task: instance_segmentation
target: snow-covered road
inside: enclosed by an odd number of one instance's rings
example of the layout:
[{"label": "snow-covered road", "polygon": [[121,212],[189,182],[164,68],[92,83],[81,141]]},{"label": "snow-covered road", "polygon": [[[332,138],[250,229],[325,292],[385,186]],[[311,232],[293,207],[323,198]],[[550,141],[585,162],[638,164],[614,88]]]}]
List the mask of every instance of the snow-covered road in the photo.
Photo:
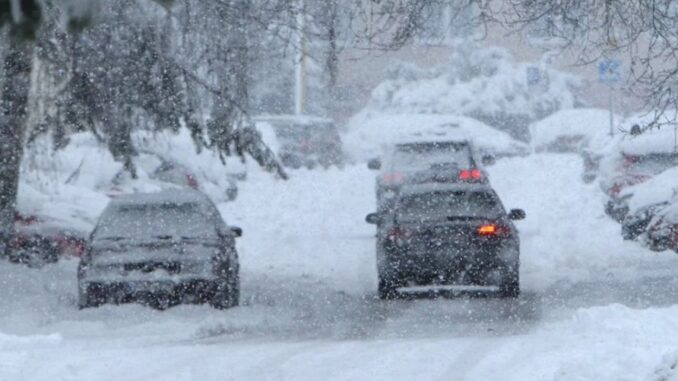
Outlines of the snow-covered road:
[{"label": "snow-covered road", "polygon": [[365,214],[374,209],[373,174],[362,166],[350,166],[342,170],[294,172],[290,181],[282,182],[255,172],[241,188],[241,196],[235,203],[219,205],[227,222],[243,227],[244,235],[239,243],[242,285],[242,307],[220,312],[204,306],[180,306],[161,312],[137,305],[109,306],[78,312],[75,301],[75,262],[63,262],[37,271],[0,262],[0,380],[367,380],[654,380],[659,367],[670,367],[671,361],[661,359],[678,348],[678,255],[652,253],[620,239],[619,227],[603,214],[602,194],[594,187],[580,182],[581,163],[575,155],[536,155],[500,161],[490,169],[491,178],[507,208],[523,207],[529,218],[518,223],[522,240],[522,277],[524,293],[516,302],[490,298],[452,298],[381,301],[376,299],[376,270],[374,254],[374,227],[363,222]]}]

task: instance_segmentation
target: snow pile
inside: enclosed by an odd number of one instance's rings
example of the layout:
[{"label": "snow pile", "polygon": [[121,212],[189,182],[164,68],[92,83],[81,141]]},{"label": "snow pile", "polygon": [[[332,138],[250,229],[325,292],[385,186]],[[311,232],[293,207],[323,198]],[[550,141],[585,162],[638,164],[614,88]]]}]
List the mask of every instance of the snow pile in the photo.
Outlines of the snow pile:
[{"label": "snow pile", "polygon": [[[568,109],[560,110],[530,125],[531,143],[532,147],[537,151],[549,150],[549,146],[560,143],[571,146],[572,151],[577,151],[587,144],[592,137],[597,136],[602,132],[608,133],[609,129],[609,111],[604,109],[584,108],[579,109]],[[566,144],[569,140],[572,144]]]},{"label": "snow pile", "polygon": [[214,152],[205,150],[198,154],[188,131],[183,129],[176,134],[167,131],[156,134],[140,131],[133,136],[137,147],[145,147],[134,160],[138,179],[131,179],[121,163],[115,161],[104,143],[100,142],[93,134],[86,132],[70,135],[68,145],[62,149],[53,151],[50,136],[42,136],[31,142],[24,152],[19,189],[19,209],[28,213],[37,213],[67,221],[75,226],[85,229],[91,228],[108,201],[107,195],[116,190],[127,192],[155,192],[175,185],[152,179],[153,171],[165,160],[176,162],[187,168],[195,175],[201,189],[217,202],[225,199],[225,190],[234,171],[244,171],[244,166],[230,158],[226,168]]},{"label": "snow pile", "polygon": [[[509,132],[516,137],[526,138],[527,123],[544,117],[559,109],[579,107],[582,103],[576,93],[582,85],[580,80],[571,74],[544,67],[540,63],[517,62],[506,50],[499,48],[479,48],[467,42],[452,49],[453,53],[444,66],[428,70],[421,69],[407,64],[399,64],[388,71],[386,80],[374,89],[366,110],[384,112],[401,113],[454,114],[473,116],[493,126]],[[539,73],[534,80],[528,85],[528,71]]]},{"label": "snow pile", "polygon": [[619,146],[620,151],[629,154],[639,155],[655,153],[678,152],[678,124],[671,120],[673,113],[663,115],[659,120],[660,125],[656,127],[646,128],[655,118],[655,115],[646,113],[632,116],[624,120],[620,128],[622,131],[629,132],[633,125],[637,125],[643,130],[642,134],[635,136],[630,136],[620,141]]},{"label": "snow pile", "polygon": [[678,166],[662,172],[643,183],[624,188],[620,193],[619,197],[623,197],[627,195],[632,195],[628,203],[631,213],[641,207],[671,200],[678,197]]},{"label": "snow pile", "polygon": [[504,156],[526,155],[530,150],[525,144],[514,139],[504,132],[500,131],[472,118],[448,114],[393,114],[364,110],[350,120],[350,129],[344,137],[344,142],[347,149],[356,160],[365,160],[379,155],[385,146],[397,143],[416,141],[470,140],[481,152]]},{"label": "snow pile", "polygon": [[678,381],[678,351],[677,351],[664,355],[661,364],[657,368],[654,373],[653,377],[648,380],[651,381]]}]

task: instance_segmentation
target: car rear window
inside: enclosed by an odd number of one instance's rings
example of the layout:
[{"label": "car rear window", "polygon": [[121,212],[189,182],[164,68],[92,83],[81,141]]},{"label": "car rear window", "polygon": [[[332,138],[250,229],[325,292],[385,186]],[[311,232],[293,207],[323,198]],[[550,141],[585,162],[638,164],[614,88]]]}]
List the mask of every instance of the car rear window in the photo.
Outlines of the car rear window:
[{"label": "car rear window", "polygon": [[439,164],[443,163],[452,166],[456,166],[460,168],[469,168],[471,164],[468,150],[468,146],[460,143],[452,143],[443,142],[439,143],[423,143],[402,145],[397,147],[393,157],[393,164],[395,168],[410,169],[414,169],[427,168],[434,164]]},{"label": "car rear window", "polygon": [[420,193],[403,196],[400,200],[397,207],[397,214],[400,219],[408,220],[437,219],[449,217],[493,217],[503,213],[503,208],[499,200],[496,195],[490,192],[482,191],[437,191],[435,192]]},{"label": "car rear window", "polygon": [[201,212],[198,205],[194,203],[153,203],[155,204],[131,205],[121,205],[113,207],[103,214],[95,231],[94,240],[119,239],[145,240],[171,237],[175,239],[215,237],[217,233],[216,227],[212,224],[209,218]]}]

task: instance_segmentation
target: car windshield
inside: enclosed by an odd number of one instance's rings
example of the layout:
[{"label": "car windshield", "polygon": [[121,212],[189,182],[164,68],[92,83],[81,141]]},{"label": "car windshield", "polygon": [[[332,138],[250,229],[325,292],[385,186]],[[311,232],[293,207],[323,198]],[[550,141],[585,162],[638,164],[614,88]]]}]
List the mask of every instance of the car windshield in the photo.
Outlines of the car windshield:
[{"label": "car windshield", "polygon": [[400,169],[426,169],[437,164],[444,164],[448,166],[455,166],[459,168],[469,168],[471,164],[467,146],[459,143],[435,142],[429,143],[422,143],[401,145],[396,148],[393,158],[393,167]]},{"label": "car windshield", "polygon": [[200,212],[198,205],[194,203],[156,203],[152,204],[132,205],[121,205],[115,207],[107,213],[105,212],[95,231],[94,240],[146,240],[169,239],[182,239],[216,237],[216,228],[210,224],[209,218]]},{"label": "car windshield", "polygon": [[334,137],[337,135],[333,123],[324,123],[320,122],[316,123],[304,123],[282,122],[273,123],[276,135],[282,142],[306,142],[312,140],[316,141],[324,139],[329,139]]},{"label": "car windshield", "polygon": [[495,217],[503,212],[502,206],[495,195],[489,192],[481,191],[438,191],[434,192],[420,193],[403,196],[399,201],[396,207],[398,220],[419,220],[449,218],[482,217]]}]

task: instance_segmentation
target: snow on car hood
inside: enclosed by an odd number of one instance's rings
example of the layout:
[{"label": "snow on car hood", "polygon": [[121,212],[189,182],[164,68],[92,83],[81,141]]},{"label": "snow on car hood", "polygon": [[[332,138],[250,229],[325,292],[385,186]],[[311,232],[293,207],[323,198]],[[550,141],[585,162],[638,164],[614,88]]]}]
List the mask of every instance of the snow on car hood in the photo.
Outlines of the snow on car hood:
[{"label": "snow on car hood", "polygon": [[642,207],[674,199],[678,199],[678,167],[674,167],[654,176],[647,181],[642,183],[624,188],[620,194],[620,198],[626,195],[632,195],[628,203],[631,213]]}]

